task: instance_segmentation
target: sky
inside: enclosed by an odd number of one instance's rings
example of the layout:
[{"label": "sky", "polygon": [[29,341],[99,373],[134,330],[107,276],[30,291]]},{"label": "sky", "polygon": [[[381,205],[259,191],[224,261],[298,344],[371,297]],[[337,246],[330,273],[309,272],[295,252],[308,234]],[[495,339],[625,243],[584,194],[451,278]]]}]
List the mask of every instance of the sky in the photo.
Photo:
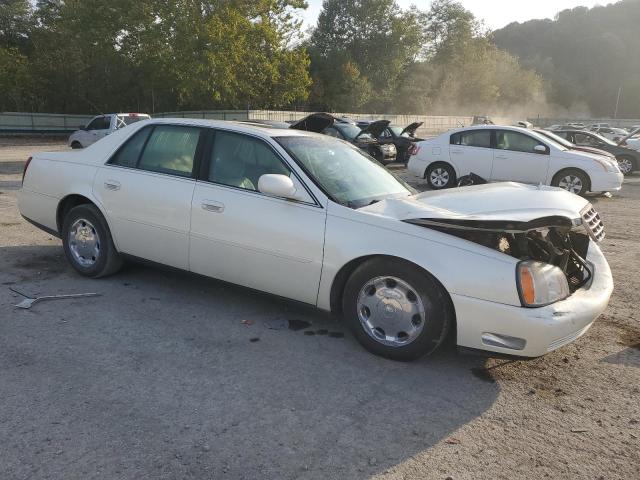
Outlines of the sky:
[{"label": "sky", "polygon": [[[615,0],[541,0],[535,1],[527,0],[461,0],[461,3],[479,19],[484,21],[485,26],[493,30],[501,28],[512,22],[523,22],[531,19],[546,18],[552,18],[560,11],[578,6],[584,6],[591,7],[615,2]],[[307,0],[309,7],[304,14],[304,19],[307,26],[314,26],[321,9],[322,0]],[[427,0],[396,0],[401,7],[406,8],[413,4],[419,8],[425,10],[429,8],[431,2]]]}]

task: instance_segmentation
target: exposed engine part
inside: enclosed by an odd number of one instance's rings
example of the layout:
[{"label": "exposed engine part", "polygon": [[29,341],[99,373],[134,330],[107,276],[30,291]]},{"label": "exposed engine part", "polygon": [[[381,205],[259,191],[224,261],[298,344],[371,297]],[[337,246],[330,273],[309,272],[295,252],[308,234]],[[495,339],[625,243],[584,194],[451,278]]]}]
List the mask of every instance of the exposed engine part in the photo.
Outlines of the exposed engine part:
[{"label": "exposed engine part", "polygon": [[547,217],[530,222],[518,222],[459,220],[451,221],[420,219],[410,220],[408,222],[443,232],[487,247],[521,260],[536,260],[557,266],[565,273],[571,293],[589,282],[593,274],[585,260],[590,242],[590,228],[586,230],[579,227],[580,223],[565,217]]}]

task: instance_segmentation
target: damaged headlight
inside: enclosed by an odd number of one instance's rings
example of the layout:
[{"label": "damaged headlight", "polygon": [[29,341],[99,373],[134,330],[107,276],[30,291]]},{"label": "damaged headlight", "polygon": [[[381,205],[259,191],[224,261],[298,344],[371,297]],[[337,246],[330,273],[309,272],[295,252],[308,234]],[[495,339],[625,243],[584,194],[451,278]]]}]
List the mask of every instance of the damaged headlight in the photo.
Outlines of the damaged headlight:
[{"label": "damaged headlight", "polygon": [[520,262],[517,266],[517,284],[521,302],[524,307],[541,307],[567,298],[570,294],[568,282],[564,273],[559,267],[539,261],[528,260]]}]

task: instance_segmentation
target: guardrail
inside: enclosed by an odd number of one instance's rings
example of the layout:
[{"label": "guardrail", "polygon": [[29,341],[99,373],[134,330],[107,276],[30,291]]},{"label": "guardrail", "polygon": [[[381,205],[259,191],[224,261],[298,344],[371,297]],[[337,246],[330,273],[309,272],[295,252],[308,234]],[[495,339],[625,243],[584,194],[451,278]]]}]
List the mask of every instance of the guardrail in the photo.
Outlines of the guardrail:
[{"label": "guardrail", "polygon": [[48,135],[57,135],[68,134],[78,129],[79,125],[84,125],[94,116],[88,115],[59,114],[25,113],[21,112],[0,112],[0,134],[5,135],[37,134]]}]

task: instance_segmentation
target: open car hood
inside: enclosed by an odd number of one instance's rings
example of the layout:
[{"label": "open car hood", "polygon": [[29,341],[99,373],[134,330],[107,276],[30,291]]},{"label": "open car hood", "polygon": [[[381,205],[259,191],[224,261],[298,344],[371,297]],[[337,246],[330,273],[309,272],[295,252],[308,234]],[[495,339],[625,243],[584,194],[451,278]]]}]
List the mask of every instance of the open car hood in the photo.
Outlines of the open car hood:
[{"label": "open car hood", "polygon": [[418,128],[423,125],[424,122],[414,122],[404,128],[400,135],[407,133],[412,136],[414,135]]},{"label": "open car hood", "polygon": [[374,138],[378,138],[381,134],[385,128],[387,128],[390,123],[390,120],[380,120],[371,123],[361,130],[361,131],[356,137],[356,139],[362,135],[366,133],[371,134]]},{"label": "open car hood", "polygon": [[618,146],[622,145],[628,140],[632,138],[632,137],[640,132],[640,128],[637,128],[632,131],[627,135],[619,140],[617,143]]},{"label": "open car hood", "polygon": [[407,222],[428,225],[452,225],[473,230],[523,231],[549,226],[570,227],[580,223],[583,212],[590,203],[581,197],[555,187],[526,185],[510,182],[505,182],[427,192],[402,198],[390,198],[362,208],[361,211],[393,218]]},{"label": "open car hood", "polygon": [[334,116],[326,113],[314,113],[296,122],[292,123],[289,128],[319,133],[332,126],[336,120]]}]

